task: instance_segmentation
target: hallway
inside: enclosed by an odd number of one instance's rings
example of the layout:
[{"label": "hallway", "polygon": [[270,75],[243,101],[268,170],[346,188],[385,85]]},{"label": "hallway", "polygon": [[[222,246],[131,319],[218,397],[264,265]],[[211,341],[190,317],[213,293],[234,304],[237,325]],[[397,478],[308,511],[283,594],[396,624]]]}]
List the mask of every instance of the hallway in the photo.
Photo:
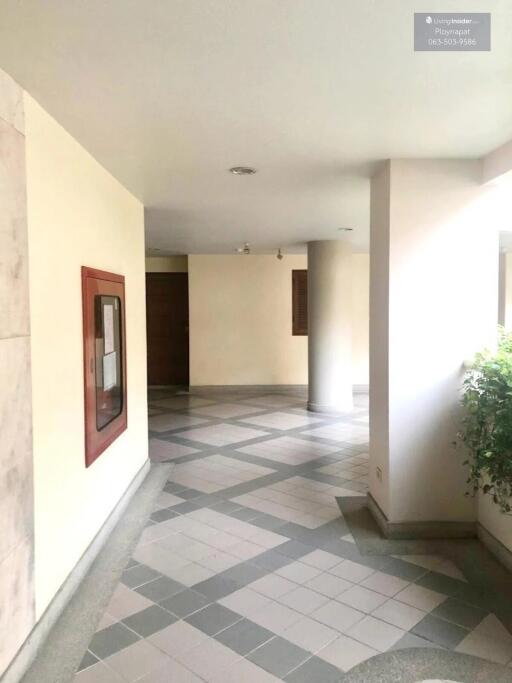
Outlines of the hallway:
[{"label": "hallway", "polygon": [[[472,654],[500,665],[512,664],[512,638],[476,588],[470,585],[455,564],[442,556],[362,554],[336,502],[336,497],[355,499],[366,492],[368,433],[367,395],[356,395],[353,415],[336,419],[304,411],[304,395],[299,389],[226,389],[177,394],[163,390],[150,390],[150,452],[153,462],[173,462],[172,474],[154,504],[152,514],[91,641],[74,683],[113,683],[117,681],[151,683],[197,683],[201,681],[257,683],[285,680],[294,683],[323,683],[351,680],[346,672],[378,654],[416,648],[440,648],[436,666],[444,665],[443,677],[466,676],[468,671],[488,672],[480,680],[509,681],[510,669],[457,655]],[[381,659],[377,672],[369,668],[353,680],[377,681],[394,680],[420,680],[423,663],[422,650],[408,650],[407,677],[396,674],[399,659]]]},{"label": "hallway", "polygon": [[162,2],[4,0],[0,13],[0,683],[512,683],[512,5],[504,0],[452,12],[444,3],[307,0],[166,0]]}]

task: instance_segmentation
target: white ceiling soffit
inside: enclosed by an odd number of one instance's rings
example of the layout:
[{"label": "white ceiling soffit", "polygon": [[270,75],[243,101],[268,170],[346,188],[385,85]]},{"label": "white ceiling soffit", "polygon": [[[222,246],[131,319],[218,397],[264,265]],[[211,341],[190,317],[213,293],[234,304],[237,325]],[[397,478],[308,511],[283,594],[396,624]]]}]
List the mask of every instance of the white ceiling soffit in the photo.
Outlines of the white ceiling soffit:
[{"label": "white ceiling soffit", "polygon": [[[426,10],[424,0],[93,0],[2,0],[0,7],[0,64],[146,206],[149,245],[173,252],[230,252],[247,240],[255,251],[300,250],[306,240],[337,238],[341,225],[355,228],[350,235],[356,249],[368,249],[369,205],[369,176],[376,160],[391,157],[479,157],[512,138],[512,3],[508,0],[466,1],[462,10],[492,12],[492,52],[413,52],[413,12]],[[461,11],[460,1],[429,0],[428,11]],[[255,176],[233,176],[226,170],[239,164],[258,168]]]}]

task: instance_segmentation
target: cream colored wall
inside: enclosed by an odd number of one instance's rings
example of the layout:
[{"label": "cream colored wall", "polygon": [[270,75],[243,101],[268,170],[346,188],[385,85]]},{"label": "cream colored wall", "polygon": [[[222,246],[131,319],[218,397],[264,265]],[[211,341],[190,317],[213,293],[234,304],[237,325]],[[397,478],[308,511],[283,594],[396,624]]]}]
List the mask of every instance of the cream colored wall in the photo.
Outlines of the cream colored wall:
[{"label": "cream colored wall", "polygon": [[287,256],[281,261],[270,255],[247,256],[231,255],[220,256],[189,255],[190,348],[190,382],[194,385],[307,384],[307,336],[292,336],[291,301],[291,270],[306,268],[306,255]]},{"label": "cream colored wall", "polygon": [[[307,336],[292,336],[291,287],[291,270],[307,268],[307,255],[286,255],[281,262],[272,255],[239,256],[235,255],[189,255],[190,346],[191,385],[307,384]],[[368,255],[360,254],[353,256],[354,274],[353,301],[355,317],[353,328],[354,344],[354,385],[368,385]]]},{"label": "cream colored wall", "polygon": [[145,266],[146,272],[188,272],[188,257],[185,255],[176,255],[174,256],[146,257],[145,262]]},{"label": "cream colored wall", "polygon": [[[144,284],[144,230],[142,205],[109,174],[30,97],[26,95],[26,137],[32,353],[35,523],[35,567],[36,611],[39,618],[147,458],[145,303]],[[126,318],[128,401],[128,429],[86,470],[84,463],[84,424],[81,280],[81,265],[123,274],[126,278]]]},{"label": "cream colored wall", "polygon": [[360,253],[352,255],[352,300],[353,304],[352,313],[352,381],[355,386],[366,389],[369,383],[369,258],[369,254]]}]

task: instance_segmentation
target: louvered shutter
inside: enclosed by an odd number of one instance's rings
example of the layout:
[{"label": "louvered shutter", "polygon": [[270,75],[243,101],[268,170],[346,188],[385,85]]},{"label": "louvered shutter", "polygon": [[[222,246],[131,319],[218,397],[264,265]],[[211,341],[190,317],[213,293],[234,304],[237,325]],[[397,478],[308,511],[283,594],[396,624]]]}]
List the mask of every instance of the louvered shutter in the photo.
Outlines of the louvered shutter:
[{"label": "louvered shutter", "polygon": [[308,335],[307,314],[307,270],[292,270],[292,335]]}]

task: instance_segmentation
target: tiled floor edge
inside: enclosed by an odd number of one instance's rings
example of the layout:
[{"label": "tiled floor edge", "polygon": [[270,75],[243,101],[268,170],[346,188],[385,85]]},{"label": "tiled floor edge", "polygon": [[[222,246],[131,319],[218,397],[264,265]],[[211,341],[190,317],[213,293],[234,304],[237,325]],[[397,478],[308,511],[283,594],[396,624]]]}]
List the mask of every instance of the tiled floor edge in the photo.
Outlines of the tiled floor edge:
[{"label": "tiled floor edge", "polygon": [[[487,594],[494,610],[512,633],[512,584],[508,567],[501,559],[481,538],[439,539],[388,539],[379,532],[380,527],[367,502],[371,497],[366,498],[337,499],[340,509],[361,553],[373,555],[441,554],[455,563],[473,585],[477,587],[483,594]],[[363,518],[366,511],[367,520]],[[499,597],[495,599],[496,590]],[[502,598],[508,595],[508,599]]]},{"label": "tiled floor edge", "polygon": [[[71,680],[91,637],[95,631],[97,623],[117,584],[128,559],[150,513],[154,501],[161,491],[173,468],[173,464],[152,464],[146,461],[92,542],[27,640],[14,662],[2,678],[0,683],[67,683]],[[53,656],[57,651],[60,657]]]},{"label": "tiled floor edge", "polygon": [[410,648],[405,650],[398,650],[381,654],[374,657],[353,668],[341,678],[341,683],[397,683],[416,683],[420,681],[446,679],[456,681],[460,683],[474,683],[478,681],[488,681],[494,683],[512,683],[512,674],[510,668],[475,657],[446,650],[426,648]]}]

